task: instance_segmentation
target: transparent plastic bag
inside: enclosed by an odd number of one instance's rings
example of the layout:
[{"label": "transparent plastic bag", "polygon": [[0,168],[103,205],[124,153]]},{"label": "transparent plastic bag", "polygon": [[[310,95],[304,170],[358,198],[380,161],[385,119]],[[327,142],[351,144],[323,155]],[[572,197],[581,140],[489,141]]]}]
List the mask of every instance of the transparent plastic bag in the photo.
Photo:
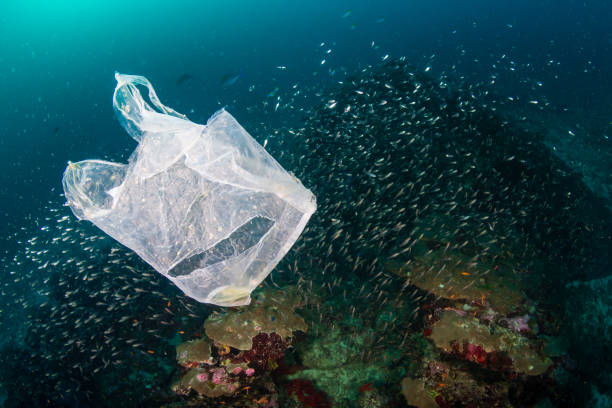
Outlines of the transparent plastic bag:
[{"label": "transparent plastic bag", "polygon": [[[125,129],[139,143],[126,165],[98,160],[88,160],[68,164],[63,177],[65,197],[74,214],[80,219],[89,220],[110,236],[133,250],[156,270],[170,279],[187,295],[201,302],[227,306],[244,305],[250,303],[250,293],[270,272],[294,244],[317,207],[315,197],[300,181],[286,171],[223,109],[214,114],[205,125],[193,123],[184,116],[161,104],[148,80],[143,77],[115,73],[117,81],[113,102],[118,117]],[[145,101],[136,85],[147,87],[150,104]]]}]

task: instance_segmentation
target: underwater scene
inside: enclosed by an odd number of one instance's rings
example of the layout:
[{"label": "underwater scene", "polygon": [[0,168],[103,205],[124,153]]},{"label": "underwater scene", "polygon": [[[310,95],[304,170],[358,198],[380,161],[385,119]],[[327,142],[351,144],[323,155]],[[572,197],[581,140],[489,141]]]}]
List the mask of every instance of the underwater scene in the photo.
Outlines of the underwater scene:
[{"label": "underwater scene", "polygon": [[0,407],[128,407],[361,408],[612,407],[612,4],[604,0],[428,1],[142,1],[2,0],[0,12]]}]

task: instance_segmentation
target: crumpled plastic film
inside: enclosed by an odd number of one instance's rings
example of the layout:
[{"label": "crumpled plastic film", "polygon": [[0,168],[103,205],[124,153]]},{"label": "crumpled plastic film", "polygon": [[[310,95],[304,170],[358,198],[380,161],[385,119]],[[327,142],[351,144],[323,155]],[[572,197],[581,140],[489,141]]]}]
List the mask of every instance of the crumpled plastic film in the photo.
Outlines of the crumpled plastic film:
[{"label": "crumpled plastic film", "polygon": [[[144,77],[116,73],[117,84],[113,99],[114,108],[122,125],[138,144],[126,165],[98,160],[87,160],[68,164],[63,177],[63,187],[68,204],[78,218],[90,221],[109,235],[132,250],[159,272],[175,283],[185,294],[201,302],[227,306],[244,305],[250,303],[250,293],[272,270],[297,240],[316,208],[316,198],[300,181],[281,167],[228,112],[222,109],[213,115],[205,125],[196,124],[160,102],[150,82]],[[149,104],[143,97],[138,86],[147,87]]]}]

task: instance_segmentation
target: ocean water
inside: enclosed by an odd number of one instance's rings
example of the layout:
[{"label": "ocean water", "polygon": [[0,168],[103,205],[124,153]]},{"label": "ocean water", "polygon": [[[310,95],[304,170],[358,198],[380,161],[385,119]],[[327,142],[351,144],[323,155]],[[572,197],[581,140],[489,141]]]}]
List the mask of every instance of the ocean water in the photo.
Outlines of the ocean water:
[{"label": "ocean water", "polygon": [[[5,0],[0,6],[0,295],[0,403],[8,407],[612,407],[612,284],[610,280],[612,245],[612,61],[611,6],[605,1],[531,1],[279,2],[51,2]],[[87,221],[76,219],[63,196],[62,175],[69,161],[101,159],[125,163],[137,145],[117,120],[112,103],[116,72],[146,76],[162,102],[199,124],[223,107],[280,163],[317,196],[317,209],[296,244],[255,291],[250,307],[226,308],[194,301],[135,254]]]}]

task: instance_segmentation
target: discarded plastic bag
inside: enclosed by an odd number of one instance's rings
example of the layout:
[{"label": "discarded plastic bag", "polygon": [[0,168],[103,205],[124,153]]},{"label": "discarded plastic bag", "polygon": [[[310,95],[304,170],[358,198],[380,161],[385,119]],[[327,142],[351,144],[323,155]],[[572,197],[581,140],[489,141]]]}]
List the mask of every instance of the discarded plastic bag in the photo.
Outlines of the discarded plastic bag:
[{"label": "discarded plastic bag", "polygon": [[[214,114],[205,125],[193,123],[183,115],[163,105],[158,99],[152,86],[145,77],[115,73],[117,83],[112,103],[122,125],[139,144],[126,165],[98,160],[87,160],[68,164],[63,177],[63,186],[67,201],[76,217],[90,221],[109,235],[134,251],[155,269],[173,282],[187,295],[199,301],[224,306],[244,305],[250,303],[250,293],[270,272],[294,244],[317,207],[315,197],[300,181],[286,171],[223,109]],[[145,101],[136,85],[147,87],[150,104]]]}]

